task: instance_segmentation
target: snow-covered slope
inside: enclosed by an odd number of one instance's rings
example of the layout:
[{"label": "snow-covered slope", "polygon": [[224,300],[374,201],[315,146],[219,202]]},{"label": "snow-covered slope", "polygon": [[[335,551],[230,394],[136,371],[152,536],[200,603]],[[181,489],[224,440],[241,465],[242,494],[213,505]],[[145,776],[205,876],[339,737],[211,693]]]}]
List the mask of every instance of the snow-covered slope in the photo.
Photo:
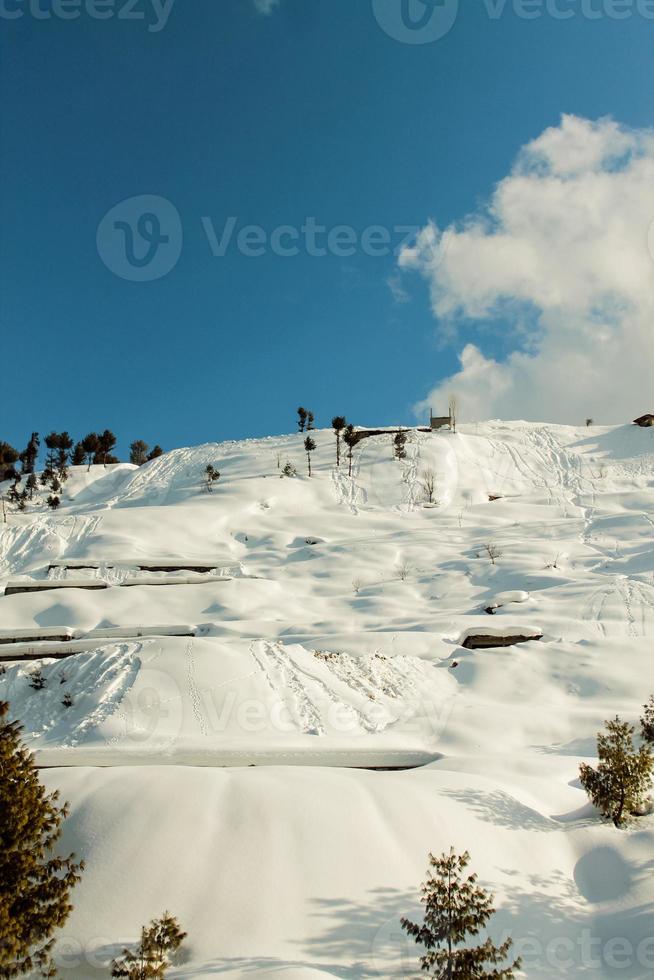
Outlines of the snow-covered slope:
[{"label": "snow-covered slope", "polygon": [[[497,893],[496,937],[508,929],[524,954],[526,976],[650,977],[654,969],[652,937],[654,817],[622,833],[599,822],[578,783],[578,762],[594,757],[596,730],[615,713],[634,721],[654,686],[650,635],[654,627],[654,432],[633,427],[579,429],[523,423],[487,423],[452,434],[409,433],[407,460],[395,461],[389,435],[364,440],[355,448],[352,477],[334,466],[334,435],[320,430],[309,480],[300,435],[178,450],[140,467],[74,469],[58,513],[12,514],[0,531],[0,589],[9,583],[108,583],[106,589],[62,588],[0,597],[0,657],[20,631],[70,630],[79,651],[65,659],[39,661],[45,688],[29,686],[36,661],[9,663],[0,678],[0,698],[9,700],[51,785],[72,803],[65,842],[86,858],[87,868],[59,948],[63,975],[107,977],[106,962],[143,922],[170,906],[187,930],[186,957],[173,976],[404,976],[417,974],[416,950],[403,940],[398,917],[413,914],[429,851],[468,848],[483,881]],[[542,640],[497,649],[463,650],[464,638],[473,635],[542,636]],[[426,469],[435,471],[437,506],[427,506],[421,484]],[[213,494],[203,489],[203,472],[210,462],[222,472]],[[631,954],[620,955],[606,943],[622,937],[633,945]],[[287,459],[298,467],[295,479],[279,476]],[[413,771],[365,771],[415,765]]]}]

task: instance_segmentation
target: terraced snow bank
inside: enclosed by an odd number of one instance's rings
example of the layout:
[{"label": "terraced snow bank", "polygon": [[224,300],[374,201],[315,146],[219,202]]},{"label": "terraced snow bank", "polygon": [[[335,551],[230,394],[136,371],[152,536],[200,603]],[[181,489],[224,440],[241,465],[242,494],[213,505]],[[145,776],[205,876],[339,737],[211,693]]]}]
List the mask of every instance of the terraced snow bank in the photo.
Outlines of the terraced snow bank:
[{"label": "terraced snow bank", "polygon": [[[527,977],[650,978],[654,973],[654,816],[623,832],[601,822],[578,784],[578,763],[594,759],[596,731],[615,713],[635,723],[654,686],[654,431],[635,427],[585,428],[495,422],[437,434],[408,432],[407,460],[394,460],[390,435],[363,439],[354,451],[352,475],[335,467],[334,434],[319,430],[310,480],[300,435],[178,449],[144,466],[73,468],[58,513],[49,513],[41,500],[0,527],[0,654],[17,658],[0,665],[0,696],[21,721],[45,781],[72,803],[64,842],[88,864],[57,949],[63,977],[108,978],[108,961],[146,922],[169,906],[190,935],[172,976],[417,977],[416,947],[404,940],[398,918],[415,916],[429,852],[468,848],[482,882],[496,893],[495,939],[512,933]],[[467,636],[522,636],[532,632],[539,641],[489,649],[463,649]],[[55,589],[3,595],[9,581],[57,584]],[[425,507],[424,472],[436,473],[435,506]],[[204,489],[203,472],[210,463],[222,472],[212,494]],[[47,659],[47,643],[62,646],[64,659]],[[280,476],[287,460],[298,469],[295,479]]]}]

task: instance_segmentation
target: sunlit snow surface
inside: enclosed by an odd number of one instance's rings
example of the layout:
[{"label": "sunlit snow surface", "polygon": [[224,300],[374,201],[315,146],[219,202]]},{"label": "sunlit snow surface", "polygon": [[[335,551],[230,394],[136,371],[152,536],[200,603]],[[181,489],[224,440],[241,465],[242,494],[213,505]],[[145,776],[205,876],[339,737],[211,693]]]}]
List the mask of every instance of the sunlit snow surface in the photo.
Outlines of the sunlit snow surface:
[{"label": "sunlit snow surface", "polygon": [[[64,841],[88,863],[59,945],[62,976],[106,978],[108,960],[150,918],[170,907],[190,935],[172,976],[395,977],[418,975],[417,949],[402,938],[399,916],[415,916],[429,850],[469,849],[482,882],[497,893],[493,936],[510,931],[525,959],[524,975],[646,978],[654,975],[654,817],[620,833],[594,816],[578,783],[578,762],[594,757],[596,730],[615,713],[635,722],[654,685],[654,432],[628,426],[600,430],[500,422],[463,426],[457,435],[411,432],[406,461],[394,461],[390,435],[363,441],[355,450],[352,478],[334,467],[334,435],[319,430],[310,481],[300,435],[176,450],[138,470],[130,466],[75,468],[56,514],[39,504],[0,527],[0,585],[27,579],[102,579],[112,587],[99,591],[60,589],[0,598],[0,634],[69,627],[84,648],[67,659],[42,662],[43,690],[29,686],[36,662],[7,664],[0,686],[41,765],[45,781],[72,803]],[[542,641],[471,652],[458,645],[471,632],[498,635],[543,634]],[[436,472],[438,506],[426,507],[420,480],[428,467]],[[206,573],[138,570],[160,565],[216,564]],[[223,474],[211,495],[201,485],[208,462]],[[295,479],[279,478],[287,459],[298,467]],[[411,771],[366,771],[419,764]]]}]

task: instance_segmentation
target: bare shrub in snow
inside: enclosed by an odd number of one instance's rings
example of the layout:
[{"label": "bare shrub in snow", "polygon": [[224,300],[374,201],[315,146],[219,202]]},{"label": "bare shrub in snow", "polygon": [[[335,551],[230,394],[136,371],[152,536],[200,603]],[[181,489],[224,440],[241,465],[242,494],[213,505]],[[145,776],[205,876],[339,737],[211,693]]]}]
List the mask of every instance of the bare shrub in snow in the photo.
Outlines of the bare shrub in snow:
[{"label": "bare shrub in snow", "polygon": [[30,674],[29,686],[34,690],[42,690],[46,685],[46,678],[42,674],[40,666]]},{"label": "bare shrub in snow", "polygon": [[434,496],[436,488],[436,475],[433,469],[427,467],[422,474],[422,488],[426,498],[430,504],[434,503]]},{"label": "bare shrub in snow", "polygon": [[411,573],[412,569],[410,564],[407,560],[400,560],[395,567],[396,572],[401,581],[406,581],[409,577]]},{"label": "bare shrub in snow", "polygon": [[492,565],[495,565],[497,560],[502,557],[502,553],[498,546],[491,542],[484,545],[484,550],[488,557]]},{"label": "bare shrub in snow", "polygon": [[208,464],[205,470],[204,481],[204,485],[209,493],[213,492],[214,485],[220,478],[221,474],[212,464]]},{"label": "bare shrub in snow", "polygon": [[352,582],[352,587],[355,594],[359,593],[361,589],[363,584],[360,578],[355,578]]},{"label": "bare shrub in snow", "polygon": [[62,701],[62,706],[68,708],[72,707],[74,703],[73,698],[70,692],[65,692]]},{"label": "bare shrub in snow", "polygon": [[449,854],[443,854],[438,858],[430,854],[427,880],[423,883],[421,901],[425,907],[424,923],[418,925],[405,918],[401,918],[401,926],[426,952],[420,958],[421,969],[434,977],[467,980],[512,980],[515,971],[520,969],[521,962],[518,958],[508,967],[495,966],[506,962],[513,943],[509,938],[498,947],[488,938],[478,946],[469,945],[469,938],[478,936],[494,914],[493,895],[478,885],[476,873],[464,878],[463,874],[470,861],[469,852],[457,856],[452,848]]},{"label": "bare shrub in snow", "polygon": [[654,760],[650,749],[646,744],[636,750],[633,743],[634,727],[617,718],[606,723],[606,731],[597,734],[597,750],[599,761],[597,769],[585,764],[580,765],[580,780],[593,804],[607,819],[611,819],[616,827],[621,827],[629,816],[643,811],[647,793],[650,789]]},{"label": "bare shrub in snow", "polygon": [[146,978],[164,978],[167,970],[172,966],[171,957],[180,947],[187,934],[181,930],[179,923],[170,913],[165,912],[160,919],[152,920],[149,927],[142,927],[140,943],[134,951],[124,949],[121,957],[113,960],[111,966],[111,976],[115,978],[127,978],[127,980],[146,980]]}]

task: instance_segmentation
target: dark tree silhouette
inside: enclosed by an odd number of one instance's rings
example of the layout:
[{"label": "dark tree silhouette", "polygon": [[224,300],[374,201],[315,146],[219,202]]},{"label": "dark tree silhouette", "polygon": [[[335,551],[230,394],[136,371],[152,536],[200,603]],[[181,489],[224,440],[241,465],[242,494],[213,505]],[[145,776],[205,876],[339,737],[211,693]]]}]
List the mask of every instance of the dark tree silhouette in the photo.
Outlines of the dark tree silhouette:
[{"label": "dark tree silhouette", "polygon": [[88,470],[90,470],[91,465],[95,460],[96,454],[99,452],[100,438],[97,433],[91,432],[84,437],[82,444],[88,466]]},{"label": "dark tree silhouette", "polygon": [[71,461],[73,466],[80,466],[84,464],[86,460],[86,455],[83,444],[82,442],[77,442],[74,448]]},{"label": "dark tree silhouette", "polygon": [[33,432],[25,450],[22,452],[20,457],[22,465],[22,470],[24,474],[34,473],[38,457],[40,442],[38,433]]},{"label": "dark tree silhouette", "polygon": [[307,454],[308,464],[308,474],[310,478],[312,476],[311,455],[316,448],[316,444],[312,437],[307,436],[304,443],[304,447]]},{"label": "dark tree silhouette", "polygon": [[336,438],[336,446],[337,452],[336,456],[337,466],[340,466],[340,447],[341,435],[347,424],[345,416],[335,416],[332,420],[332,425]]},{"label": "dark tree silhouette", "polygon": [[147,462],[149,445],[142,440],[135,440],[130,446],[130,463],[140,466]]},{"label": "dark tree silhouette", "polygon": [[304,433],[307,421],[308,413],[306,409],[302,407],[297,409],[298,421],[298,426],[300,433]]},{"label": "dark tree silhouette", "polygon": [[351,478],[352,474],[353,451],[354,447],[357,443],[358,439],[354,426],[351,423],[346,425],[343,434],[343,439],[348,449],[348,459],[349,465],[348,474]]},{"label": "dark tree silhouette", "polygon": [[147,457],[148,461],[155,459],[163,455],[164,453],[163,449],[157,444],[150,452]]},{"label": "dark tree silhouette", "polygon": [[117,458],[111,454],[116,444],[116,437],[112,431],[107,429],[98,436],[98,448],[94,458],[94,462],[105,466],[110,463],[118,462]]},{"label": "dark tree silhouette", "polygon": [[8,721],[8,704],[0,702],[0,914],[0,979],[5,980],[31,971],[48,978],[57,974],[52,960],[53,932],[65,924],[71,911],[70,891],[80,879],[83,863],[77,863],[74,854],[64,857],[55,856],[54,848],[61,835],[62,824],[67,814],[67,807],[58,805],[58,793],[47,794],[39,779],[31,754],[22,743],[20,723]]}]

